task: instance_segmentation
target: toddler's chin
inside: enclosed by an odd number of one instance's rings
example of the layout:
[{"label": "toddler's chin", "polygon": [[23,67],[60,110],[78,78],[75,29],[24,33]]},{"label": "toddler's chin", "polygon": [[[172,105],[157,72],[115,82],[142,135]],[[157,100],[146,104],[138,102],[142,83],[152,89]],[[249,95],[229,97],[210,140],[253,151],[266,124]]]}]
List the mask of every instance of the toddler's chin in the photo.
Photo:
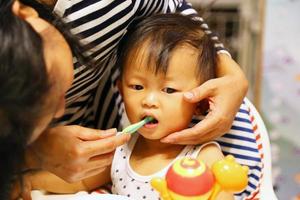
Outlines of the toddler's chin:
[{"label": "toddler's chin", "polygon": [[162,139],[162,137],[154,134],[146,134],[140,133],[140,135],[142,135],[145,139],[152,140],[158,140]]}]

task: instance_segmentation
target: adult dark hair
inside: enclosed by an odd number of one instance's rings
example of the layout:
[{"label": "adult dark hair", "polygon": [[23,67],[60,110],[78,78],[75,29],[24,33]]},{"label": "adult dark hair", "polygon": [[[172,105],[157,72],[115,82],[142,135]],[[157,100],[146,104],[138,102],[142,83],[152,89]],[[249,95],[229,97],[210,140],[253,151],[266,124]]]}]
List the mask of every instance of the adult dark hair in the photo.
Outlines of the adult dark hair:
[{"label": "adult dark hair", "polygon": [[[91,48],[89,45],[82,45],[80,42],[80,38],[81,38],[80,34],[76,35],[75,35],[71,33],[72,23],[65,23],[56,13],[52,12],[52,10],[44,4],[40,3],[36,0],[20,0],[20,2],[35,9],[38,13],[40,17],[56,27],[56,28],[64,37],[70,47],[72,53],[81,65],[85,65],[89,68],[90,67],[94,67],[95,64],[92,57],[84,53],[87,51]],[[8,1],[12,1],[14,0],[10,0]]]},{"label": "adult dark hair", "polygon": [[24,158],[25,147],[37,121],[41,114],[45,96],[50,88],[50,84],[47,73],[43,55],[43,45],[41,37],[35,32],[31,26],[13,14],[12,9],[13,0],[4,0],[0,2],[0,12],[1,16],[0,21],[0,108],[0,157],[1,161],[0,168],[0,199],[8,199],[13,175],[17,173],[21,168]]},{"label": "adult dark hair", "polygon": [[[160,14],[152,16],[136,21],[131,24],[129,29],[125,36],[123,37],[118,50],[118,60],[117,65],[123,67],[129,59],[133,59],[141,44],[147,42],[147,48],[146,50],[148,66],[153,66],[155,74],[156,73],[160,72],[167,73],[169,59],[174,49],[180,45],[189,45],[199,50],[198,61],[198,73],[196,74],[202,82],[215,77],[216,71],[216,64],[217,60],[216,51],[213,43],[209,37],[205,34],[201,28],[201,23],[189,17],[178,14]],[[156,66],[149,65],[154,62]],[[134,57],[129,58],[129,54]]]},{"label": "adult dark hair", "polygon": [[[0,90],[0,185],[0,199],[9,199],[11,184],[14,179],[19,177],[24,160],[25,149],[32,133],[40,117],[46,112],[44,108],[45,100],[51,89],[51,82],[48,76],[44,59],[43,41],[39,34],[26,22],[15,15],[12,11],[12,6],[15,0],[1,0],[0,3]],[[20,2],[34,8],[39,14],[39,16],[54,25],[62,33],[72,49],[73,53],[82,64],[91,64],[91,59],[82,54],[83,50],[78,39],[69,32],[69,28],[54,14],[47,8],[33,0],[21,0]]]}]

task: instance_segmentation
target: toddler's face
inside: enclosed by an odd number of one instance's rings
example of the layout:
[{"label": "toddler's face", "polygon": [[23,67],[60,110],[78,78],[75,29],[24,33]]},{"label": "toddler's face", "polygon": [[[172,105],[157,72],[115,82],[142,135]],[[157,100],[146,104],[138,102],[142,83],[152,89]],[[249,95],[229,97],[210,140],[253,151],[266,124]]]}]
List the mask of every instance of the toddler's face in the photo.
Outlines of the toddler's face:
[{"label": "toddler's face", "polygon": [[200,81],[196,77],[197,57],[198,55],[195,49],[186,45],[175,49],[169,60],[169,66],[166,75],[162,73],[155,74],[154,72],[147,67],[147,59],[143,58],[143,55],[147,55],[143,49],[143,45],[139,50],[134,59],[128,61],[124,68],[121,83],[121,90],[123,97],[126,112],[131,123],[137,122],[148,116],[152,116],[155,120],[139,129],[139,133],[148,139],[160,139],[171,133],[184,129],[188,126],[196,109],[196,104],[187,103],[183,98],[183,93],[192,89],[200,85]]}]

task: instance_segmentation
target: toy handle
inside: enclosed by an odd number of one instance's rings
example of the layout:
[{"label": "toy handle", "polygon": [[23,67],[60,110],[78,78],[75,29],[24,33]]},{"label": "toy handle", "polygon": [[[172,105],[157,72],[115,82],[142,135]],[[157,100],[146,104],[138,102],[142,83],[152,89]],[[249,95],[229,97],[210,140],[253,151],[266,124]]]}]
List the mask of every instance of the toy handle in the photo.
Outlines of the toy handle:
[{"label": "toy handle", "polygon": [[221,187],[218,182],[214,182],[216,183],[214,184],[212,193],[209,198],[209,200],[215,200],[217,196],[221,191]]},{"label": "toy handle", "polygon": [[160,196],[162,200],[172,200],[172,199],[169,194],[166,181],[164,179],[160,178],[153,178],[151,181],[151,185],[154,189],[160,193]]}]

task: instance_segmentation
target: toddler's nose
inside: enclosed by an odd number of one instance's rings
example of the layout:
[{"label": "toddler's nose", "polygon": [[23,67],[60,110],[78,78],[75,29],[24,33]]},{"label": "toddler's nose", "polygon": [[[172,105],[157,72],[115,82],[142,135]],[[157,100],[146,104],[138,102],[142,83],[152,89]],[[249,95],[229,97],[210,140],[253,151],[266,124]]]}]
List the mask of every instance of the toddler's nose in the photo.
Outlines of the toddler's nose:
[{"label": "toddler's nose", "polygon": [[158,98],[155,92],[152,92],[147,95],[146,96],[143,100],[142,104],[144,105],[142,106],[151,107],[158,107]]}]

